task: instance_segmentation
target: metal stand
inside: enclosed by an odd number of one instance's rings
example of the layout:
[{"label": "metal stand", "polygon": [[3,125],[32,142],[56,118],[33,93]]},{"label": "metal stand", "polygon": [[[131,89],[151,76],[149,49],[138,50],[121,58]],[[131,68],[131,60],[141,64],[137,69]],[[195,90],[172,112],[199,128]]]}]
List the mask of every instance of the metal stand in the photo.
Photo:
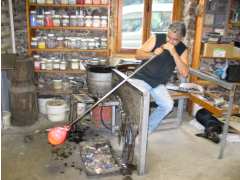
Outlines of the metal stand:
[{"label": "metal stand", "polygon": [[224,123],[223,131],[223,135],[221,139],[220,151],[219,154],[218,158],[220,159],[223,158],[224,151],[226,146],[226,140],[228,132],[229,126],[229,120],[231,116],[232,112],[234,96],[235,91],[236,87],[236,84],[232,83],[229,83],[225,81],[218,79],[209,75],[203,73],[195,69],[190,68],[190,74],[194,76],[196,76],[202,79],[214,82],[216,84],[228,90],[229,90],[229,104],[227,113],[225,115],[225,119],[226,119]]}]

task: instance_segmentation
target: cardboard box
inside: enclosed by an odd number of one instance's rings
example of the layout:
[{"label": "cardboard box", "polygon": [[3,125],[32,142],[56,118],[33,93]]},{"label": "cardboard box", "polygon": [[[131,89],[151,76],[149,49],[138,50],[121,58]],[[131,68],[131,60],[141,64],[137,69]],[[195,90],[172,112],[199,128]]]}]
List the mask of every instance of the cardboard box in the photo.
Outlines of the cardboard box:
[{"label": "cardboard box", "polygon": [[228,58],[233,57],[234,50],[234,46],[231,44],[225,44],[209,43],[205,43],[204,45],[203,56],[208,57],[226,57]]}]

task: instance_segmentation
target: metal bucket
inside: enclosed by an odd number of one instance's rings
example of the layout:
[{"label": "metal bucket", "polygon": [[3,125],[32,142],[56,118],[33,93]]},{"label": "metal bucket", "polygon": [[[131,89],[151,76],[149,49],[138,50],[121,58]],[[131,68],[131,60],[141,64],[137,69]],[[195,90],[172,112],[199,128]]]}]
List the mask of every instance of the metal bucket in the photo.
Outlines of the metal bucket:
[{"label": "metal bucket", "polygon": [[93,66],[93,65],[88,67],[87,76],[87,80],[88,90],[91,95],[99,98],[103,96],[112,89],[112,71],[110,67],[104,66]]}]

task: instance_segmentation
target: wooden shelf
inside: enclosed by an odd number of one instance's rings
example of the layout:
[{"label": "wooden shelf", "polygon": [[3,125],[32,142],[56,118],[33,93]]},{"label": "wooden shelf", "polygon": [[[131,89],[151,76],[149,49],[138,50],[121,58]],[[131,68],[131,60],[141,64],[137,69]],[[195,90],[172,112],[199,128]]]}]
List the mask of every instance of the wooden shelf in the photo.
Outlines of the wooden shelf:
[{"label": "wooden shelf", "polygon": [[100,8],[108,8],[109,4],[101,4],[97,5],[93,4],[34,4],[30,3],[30,7],[49,7],[64,8],[81,7],[85,7]]},{"label": "wooden shelf", "polygon": [[36,70],[33,72],[38,73],[49,73],[56,74],[60,73],[65,74],[85,74],[86,72],[87,71],[78,70],[74,70],[68,69],[70,70]]},{"label": "wooden shelf", "polygon": [[199,58],[208,59],[216,59],[229,60],[240,60],[240,57],[210,57],[206,56],[202,56]]},{"label": "wooden shelf", "polygon": [[72,27],[74,26],[61,26],[55,27],[57,26],[53,27],[38,26],[36,27],[31,27],[32,30],[84,30],[99,31],[106,31],[109,29],[105,28],[89,27],[84,27],[78,26]]},{"label": "wooden shelf", "polygon": [[89,52],[104,53],[108,53],[108,50],[106,49],[86,49],[88,50],[80,49],[74,49],[60,48],[56,48],[50,49],[46,48],[44,49],[34,48],[30,48],[29,51],[34,52],[34,51],[37,52]]}]

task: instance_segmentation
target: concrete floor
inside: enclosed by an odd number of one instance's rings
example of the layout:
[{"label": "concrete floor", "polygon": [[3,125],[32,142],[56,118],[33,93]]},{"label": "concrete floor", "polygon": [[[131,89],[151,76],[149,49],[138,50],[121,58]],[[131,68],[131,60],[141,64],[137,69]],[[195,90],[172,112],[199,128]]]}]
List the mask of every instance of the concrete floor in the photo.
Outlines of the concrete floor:
[{"label": "concrete floor", "polygon": [[[135,179],[142,180],[188,180],[240,180],[240,143],[228,143],[225,153],[225,157],[221,160],[217,159],[219,150],[219,146],[207,140],[195,136],[195,130],[186,121],[180,128],[155,132],[149,138],[148,149],[147,174],[143,176],[138,176],[136,172],[129,176],[116,175],[114,176],[103,177],[100,179],[119,180]],[[57,180],[96,179],[99,177],[88,177],[81,168],[79,164],[79,152],[76,144],[66,144],[73,149],[77,149],[67,159],[57,160],[52,152],[53,148],[47,143],[47,132],[38,130],[44,129],[52,125],[42,117],[34,126],[21,128],[17,127],[11,128],[7,130],[2,130],[2,162],[1,171],[3,180]]]}]

